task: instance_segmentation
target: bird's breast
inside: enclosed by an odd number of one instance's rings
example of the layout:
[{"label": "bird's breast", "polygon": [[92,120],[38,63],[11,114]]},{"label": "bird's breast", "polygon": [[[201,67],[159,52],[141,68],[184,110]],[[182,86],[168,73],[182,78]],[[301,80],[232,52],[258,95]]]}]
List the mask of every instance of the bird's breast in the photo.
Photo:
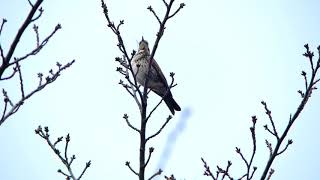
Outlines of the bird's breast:
[{"label": "bird's breast", "polygon": [[146,82],[145,81],[148,71],[147,72],[148,66],[147,59],[143,57],[139,56],[133,59],[131,65],[132,65],[132,69],[134,73],[134,75],[138,83],[142,85]]}]

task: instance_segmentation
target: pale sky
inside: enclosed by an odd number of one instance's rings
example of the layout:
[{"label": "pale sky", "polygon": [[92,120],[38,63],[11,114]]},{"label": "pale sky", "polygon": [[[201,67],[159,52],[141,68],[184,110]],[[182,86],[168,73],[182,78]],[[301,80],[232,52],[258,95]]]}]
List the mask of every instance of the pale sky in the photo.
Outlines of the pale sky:
[{"label": "pale sky", "polygon": [[[178,84],[172,91],[176,100],[182,108],[182,112],[177,112],[164,131],[148,145],[156,148],[146,173],[148,178],[160,166],[164,171],[163,175],[174,174],[178,180],[205,180],[210,178],[202,176],[204,169],[200,158],[204,157],[214,171],[217,165],[225,167],[228,160],[232,160],[231,173],[236,177],[243,175],[245,165],[235,152],[235,147],[239,146],[246,156],[251,155],[251,137],[249,129],[252,115],[257,115],[257,135],[258,151],[253,165],[258,167],[254,180],[260,178],[269,154],[264,142],[266,138],[275,144],[275,139],[262,128],[269,122],[260,101],[266,101],[271,110],[279,132],[282,132],[289,119],[289,115],[295,111],[301,99],[296,91],[305,87],[303,79],[300,75],[302,69],[309,73],[309,63],[302,55],[304,51],[304,44],[308,43],[314,52],[320,43],[319,31],[320,1],[312,0],[299,1],[279,0],[262,1],[246,0],[242,1],[234,0],[216,1],[212,0],[184,1],[176,0],[176,8],[180,2],[186,3],[186,7],[169,22],[155,57],[169,81],[169,72],[176,72],[175,79]],[[41,40],[52,31],[57,23],[61,23],[62,28],[39,54],[26,60],[22,65],[26,90],[33,90],[38,84],[37,72],[47,73],[58,61],[63,64],[75,59],[76,63],[61,75],[58,80],[25,103],[20,110],[0,127],[0,179],[8,180],[43,179],[50,180],[65,179],[55,171],[65,168],[43,139],[34,134],[34,130],[40,125],[49,127],[53,140],[70,132],[71,138],[69,153],[77,156],[72,167],[78,175],[87,161],[92,159],[92,165],[82,179],[134,179],[138,178],[125,166],[125,161],[130,161],[132,166],[137,169],[139,148],[139,135],[128,127],[122,117],[124,113],[128,114],[132,124],[139,125],[138,109],[134,101],[118,83],[121,77],[115,70],[118,65],[113,59],[121,54],[116,45],[117,39],[108,27],[101,6],[100,0],[67,0],[43,1],[44,14],[37,23]],[[320,91],[316,91],[287,137],[293,139],[293,143],[285,153],[275,160],[273,167],[276,171],[271,179],[319,179],[320,143],[319,139]],[[124,18],[125,23],[122,27],[122,33],[128,50],[136,49],[142,35],[153,46],[158,27],[156,20],[146,8],[150,5],[158,12],[164,13],[165,9],[161,0],[146,1],[138,0],[107,0],[110,16],[116,22]],[[0,17],[8,20],[1,35],[0,41],[6,52],[18,29],[29,11],[28,0],[0,0]],[[19,57],[33,49],[36,43],[34,33],[31,25],[24,34],[13,56]],[[162,104],[149,123],[149,133],[156,131],[170,113],[166,106]],[[0,87],[6,89],[13,100],[19,98],[19,82],[17,78],[9,82],[1,82]],[[150,95],[150,105],[158,103],[159,97]],[[3,102],[0,108],[2,112]]]}]

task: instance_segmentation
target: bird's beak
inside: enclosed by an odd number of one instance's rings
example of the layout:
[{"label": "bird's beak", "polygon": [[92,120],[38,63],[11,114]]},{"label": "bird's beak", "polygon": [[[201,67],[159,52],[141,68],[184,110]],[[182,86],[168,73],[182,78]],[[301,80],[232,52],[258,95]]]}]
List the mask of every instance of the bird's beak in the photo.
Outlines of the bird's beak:
[{"label": "bird's beak", "polygon": [[144,41],[143,35],[142,37],[142,41]]}]

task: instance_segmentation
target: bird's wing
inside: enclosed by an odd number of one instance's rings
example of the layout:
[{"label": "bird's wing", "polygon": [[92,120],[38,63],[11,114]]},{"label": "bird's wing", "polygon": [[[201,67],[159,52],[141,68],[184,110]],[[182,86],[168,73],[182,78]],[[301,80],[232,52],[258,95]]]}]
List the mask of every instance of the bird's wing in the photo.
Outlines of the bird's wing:
[{"label": "bird's wing", "polygon": [[161,70],[160,66],[158,64],[155,60],[156,59],[153,59],[152,64],[152,69],[155,69],[157,78],[167,87],[168,87],[168,84],[166,79],[162,71]]},{"label": "bird's wing", "polygon": [[[155,92],[157,94],[161,96],[164,96],[166,93],[170,93],[168,94],[170,97],[171,93],[168,84],[165,77],[162,72],[159,66],[155,60],[151,61],[153,62],[151,66],[150,76],[150,80],[148,84],[149,88]],[[168,91],[169,89],[169,92]]]}]

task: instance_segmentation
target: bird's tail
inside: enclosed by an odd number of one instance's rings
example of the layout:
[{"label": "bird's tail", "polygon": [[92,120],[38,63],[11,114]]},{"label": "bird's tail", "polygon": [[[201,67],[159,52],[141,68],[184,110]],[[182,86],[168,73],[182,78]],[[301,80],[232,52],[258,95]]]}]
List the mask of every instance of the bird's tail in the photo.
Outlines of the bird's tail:
[{"label": "bird's tail", "polygon": [[173,98],[171,94],[167,95],[165,98],[164,96],[164,100],[166,104],[170,110],[173,115],[175,114],[175,111],[181,111],[181,108],[180,107],[177,103]]}]

